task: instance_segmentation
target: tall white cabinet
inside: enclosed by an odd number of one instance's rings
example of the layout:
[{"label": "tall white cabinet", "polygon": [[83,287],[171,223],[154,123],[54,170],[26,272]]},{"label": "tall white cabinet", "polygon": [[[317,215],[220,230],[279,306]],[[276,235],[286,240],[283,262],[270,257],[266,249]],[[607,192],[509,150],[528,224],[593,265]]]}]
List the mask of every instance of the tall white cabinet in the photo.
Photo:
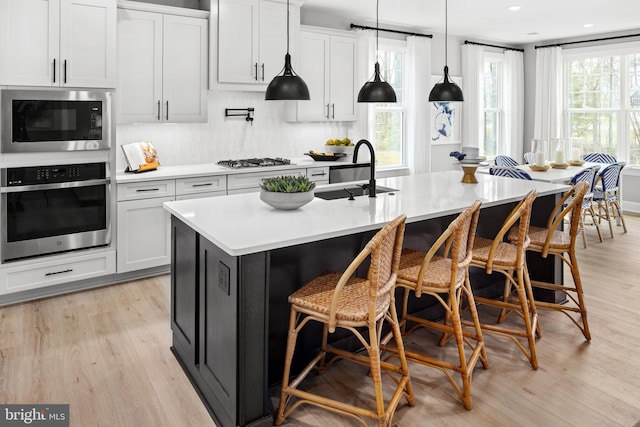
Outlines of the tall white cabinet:
[{"label": "tall white cabinet", "polygon": [[[211,8],[218,11],[217,30],[210,33],[213,50],[211,77],[212,85],[222,89],[257,90],[264,90],[268,84],[283,68],[287,45],[287,6],[285,0],[213,0]],[[300,21],[300,0],[292,0],[290,4],[290,53],[295,57]]]},{"label": "tall white cabinet", "polygon": [[355,82],[358,75],[357,66],[357,38],[349,33],[310,27],[302,27],[301,34],[301,42],[299,54],[301,63],[297,72],[307,83],[311,97],[310,101],[301,101],[297,102],[294,121],[357,121],[357,105],[356,100],[360,82]]},{"label": "tall white cabinet", "polygon": [[[188,16],[124,8],[119,8],[118,13],[118,116],[121,123],[207,122],[208,34],[208,12],[173,8],[161,9],[171,11],[176,10]],[[149,8],[143,4],[139,6],[126,2],[133,7]]]},{"label": "tall white cabinet", "polygon": [[114,88],[116,83],[116,0],[1,0],[0,5],[0,84],[13,85],[87,87]]}]

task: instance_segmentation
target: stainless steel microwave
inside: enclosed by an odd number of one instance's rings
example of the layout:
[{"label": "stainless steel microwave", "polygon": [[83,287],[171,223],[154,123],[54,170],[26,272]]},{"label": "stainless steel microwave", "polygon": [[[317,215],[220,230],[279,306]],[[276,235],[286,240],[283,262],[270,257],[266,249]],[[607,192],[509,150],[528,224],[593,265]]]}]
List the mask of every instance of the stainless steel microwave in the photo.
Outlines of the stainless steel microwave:
[{"label": "stainless steel microwave", "polygon": [[104,91],[73,91],[19,90],[7,89],[0,91],[0,149],[4,153],[78,151],[95,150],[109,150],[111,143],[111,93]]}]

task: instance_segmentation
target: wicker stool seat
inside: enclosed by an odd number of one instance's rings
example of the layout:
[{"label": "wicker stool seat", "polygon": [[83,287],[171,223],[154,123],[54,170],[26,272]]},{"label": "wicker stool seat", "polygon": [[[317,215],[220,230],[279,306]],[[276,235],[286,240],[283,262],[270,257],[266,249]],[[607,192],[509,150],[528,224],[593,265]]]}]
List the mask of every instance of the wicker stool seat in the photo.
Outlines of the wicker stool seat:
[{"label": "wicker stool seat", "polygon": [[[328,273],[314,279],[306,285],[289,296],[288,300],[290,304],[296,305],[301,312],[308,312],[320,316],[324,315],[329,318],[335,288],[342,275],[338,273]],[[369,314],[368,292],[372,282],[368,280],[356,277],[351,277],[346,282],[337,300],[336,313],[336,320],[356,321],[366,320]],[[386,293],[376,300],[376,318],[380,318],[388,308],[390,301],[390,294]]]},{"label": "wicker stool seat", "polygon": [[[581,215],[581,206],[585,195],[591,186],[586,182],[580,182],[571,188],[555,206],[547,222],[547,227],[530,227],[528,235],[531,242],[527,250],[537,252],[546,258],[549,254],[559,257],[570,269],[574,283],[573,287],[567,284],[562,285],[537,281],[531,281],[532,287],[562,292],[574,304],[536,301],[536,308],[550,309],[562,312],[579,328],[587,340],[591,339],[587,318],[587,312],[583,295],[582,281],[580,276],[575,248],[577,236],[580,231]],[[558,229],[569,214],[569,229],[564,231]],[[512,230],[509,237],[512,241],[516,239],[516,230]]]},{"label": "wicker stool seat", "polygon": [[[438,369],[444,373],[462,399],[465,409],[472,409],[471,387],[473,370],[477,361],[481,360],[484,367],[488,367],[482,334],[468,277],[468,268],[471,261],[471,250],[475,236],[481,202],[476,201],[453,221],[430,248],[425,252],[409,249],[404,249],[401,256],[397,285],[404,288],[404,294],[401,323],[405,336],[418,328],[425,327],[435,329],[443,333],[439,344],[443,345],[451,338],[455,338],[457,345],[457,361],[437,359],[422,352],[404,351],[408,360]],[[410,293],[415,293],[416,298],[424,294],[435,297],[445,310],[445,322],[436,322],[408,313],[408,298]],[[463,331],[460,315],[461,298],[465,298],[475,322],[475,331]],[[459,374],[461,379],[460,385],[452,374]],[[409,331],[405,331],[409,322],[415,325]],[[385,347],[385,349],[397,353],[396,349]],[[390,335],[384,341],[389,341]]]},{"label": "wicker stool seat", "polygon": [[[528,359],[533,369],[538,369],[538,364],[535,343],[535,334],[540,335],[537,313],[527,267],[525,251],[531,240],[527,237],[532,206],[538,191],[532,190],[512,211],[503,223],[500,230],[493,239],[476,238],[473,248],[473,258],[470,265],[481,268],[489,274],[493,272],[501,273],[505,278],[503,298],[495,299],[475,296],[475,301],[480,304],[501,308],[497,324],[481,323],[482,331],[492,333],[510,338]],[[524,328],[500,326],[509,312],[517,312],[524,322]],[[510,243],[504,240],[513,226],[516,228],[515,240]],[[520,338],[526,338],[527,347],[520,342]],[[514,289],[516,294],[515,301],[510,297]]]},{"label": "wicker stool seat", "polygon": [[[366,418],[375,420],[378,426],[391,426],[393,416],[402,396],[412,407],[415,403],[395,305],[394,293],[404,233],[406,216],[402,215],[389,223],[372,238],[342,274],[334,273],[325,274],[312,280],[290,296],[291,312],[280,401],[274,424],[279,426],[301,404],[310,404],[352,417],[366,427]],[[314,394],[299,388],[304,379],[315,369],[322,372],[336,359],[345,359],[368,367],[374,391],[374,400],[369,407],[360,407],[338,400]],[[324,325],[319,351],[295,379],[289,379],[298,335],[303,328],[314,321]],[[328,345],[328,334],[335,332],[336,328],[350,331],[364,348],[364,352],[355,353]],[[398,365],[381,359],[380,337],[384,322],[388,322],[398,353]],[[394,394],[385,402],[382,387],[382,371],[391,377],[395,386]],[[370,261],[366,279],[354,277],[356,270],[366,260]],[[330,353],[335,356],[329,363],[325,360]],[[352,384],[342,384],[343,388]]]}]

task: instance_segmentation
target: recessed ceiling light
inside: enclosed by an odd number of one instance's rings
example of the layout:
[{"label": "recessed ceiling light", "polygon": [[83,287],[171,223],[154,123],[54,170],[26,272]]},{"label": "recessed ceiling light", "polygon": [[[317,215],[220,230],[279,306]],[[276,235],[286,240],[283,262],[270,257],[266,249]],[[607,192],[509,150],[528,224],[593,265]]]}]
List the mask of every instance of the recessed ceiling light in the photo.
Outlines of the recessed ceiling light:
[{"label": "recessed ceiling light", "polygon": [[536,32],[528,32],[530,33],[526,33],[526,35],[537,35],[540,33]]},{"label": "recessed ceiling light", "polygon": [[590,28],[594,26],[594,24],[588,23],[586,24],[584,24],[583,27],[586,28]]},{"label": "recessed ceiling light", "polygon": [[511,6],[507,9],[511,11],[516,11],[520,10],[521,7],[519,6]]}]

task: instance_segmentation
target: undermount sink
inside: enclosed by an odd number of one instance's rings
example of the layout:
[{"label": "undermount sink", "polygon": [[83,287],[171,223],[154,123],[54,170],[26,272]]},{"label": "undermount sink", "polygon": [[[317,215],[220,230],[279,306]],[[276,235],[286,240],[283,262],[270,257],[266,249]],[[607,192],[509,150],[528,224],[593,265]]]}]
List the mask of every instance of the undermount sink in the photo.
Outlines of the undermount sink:
[{"label": "undermount sink", "polygon": [[[315,197],[317,197],[326,200],[333,200],[338,199],[349,198],[351,193],[355,196],[363,196],[368,195],[368,191],[364,189],[360,186],[350,186],[346,187],[327,190],[320,190],[315,192]],[[398,191],[398,190],[391,188],[380,186],[376,186],[376,194],[386,193],[391,192]]]}]

